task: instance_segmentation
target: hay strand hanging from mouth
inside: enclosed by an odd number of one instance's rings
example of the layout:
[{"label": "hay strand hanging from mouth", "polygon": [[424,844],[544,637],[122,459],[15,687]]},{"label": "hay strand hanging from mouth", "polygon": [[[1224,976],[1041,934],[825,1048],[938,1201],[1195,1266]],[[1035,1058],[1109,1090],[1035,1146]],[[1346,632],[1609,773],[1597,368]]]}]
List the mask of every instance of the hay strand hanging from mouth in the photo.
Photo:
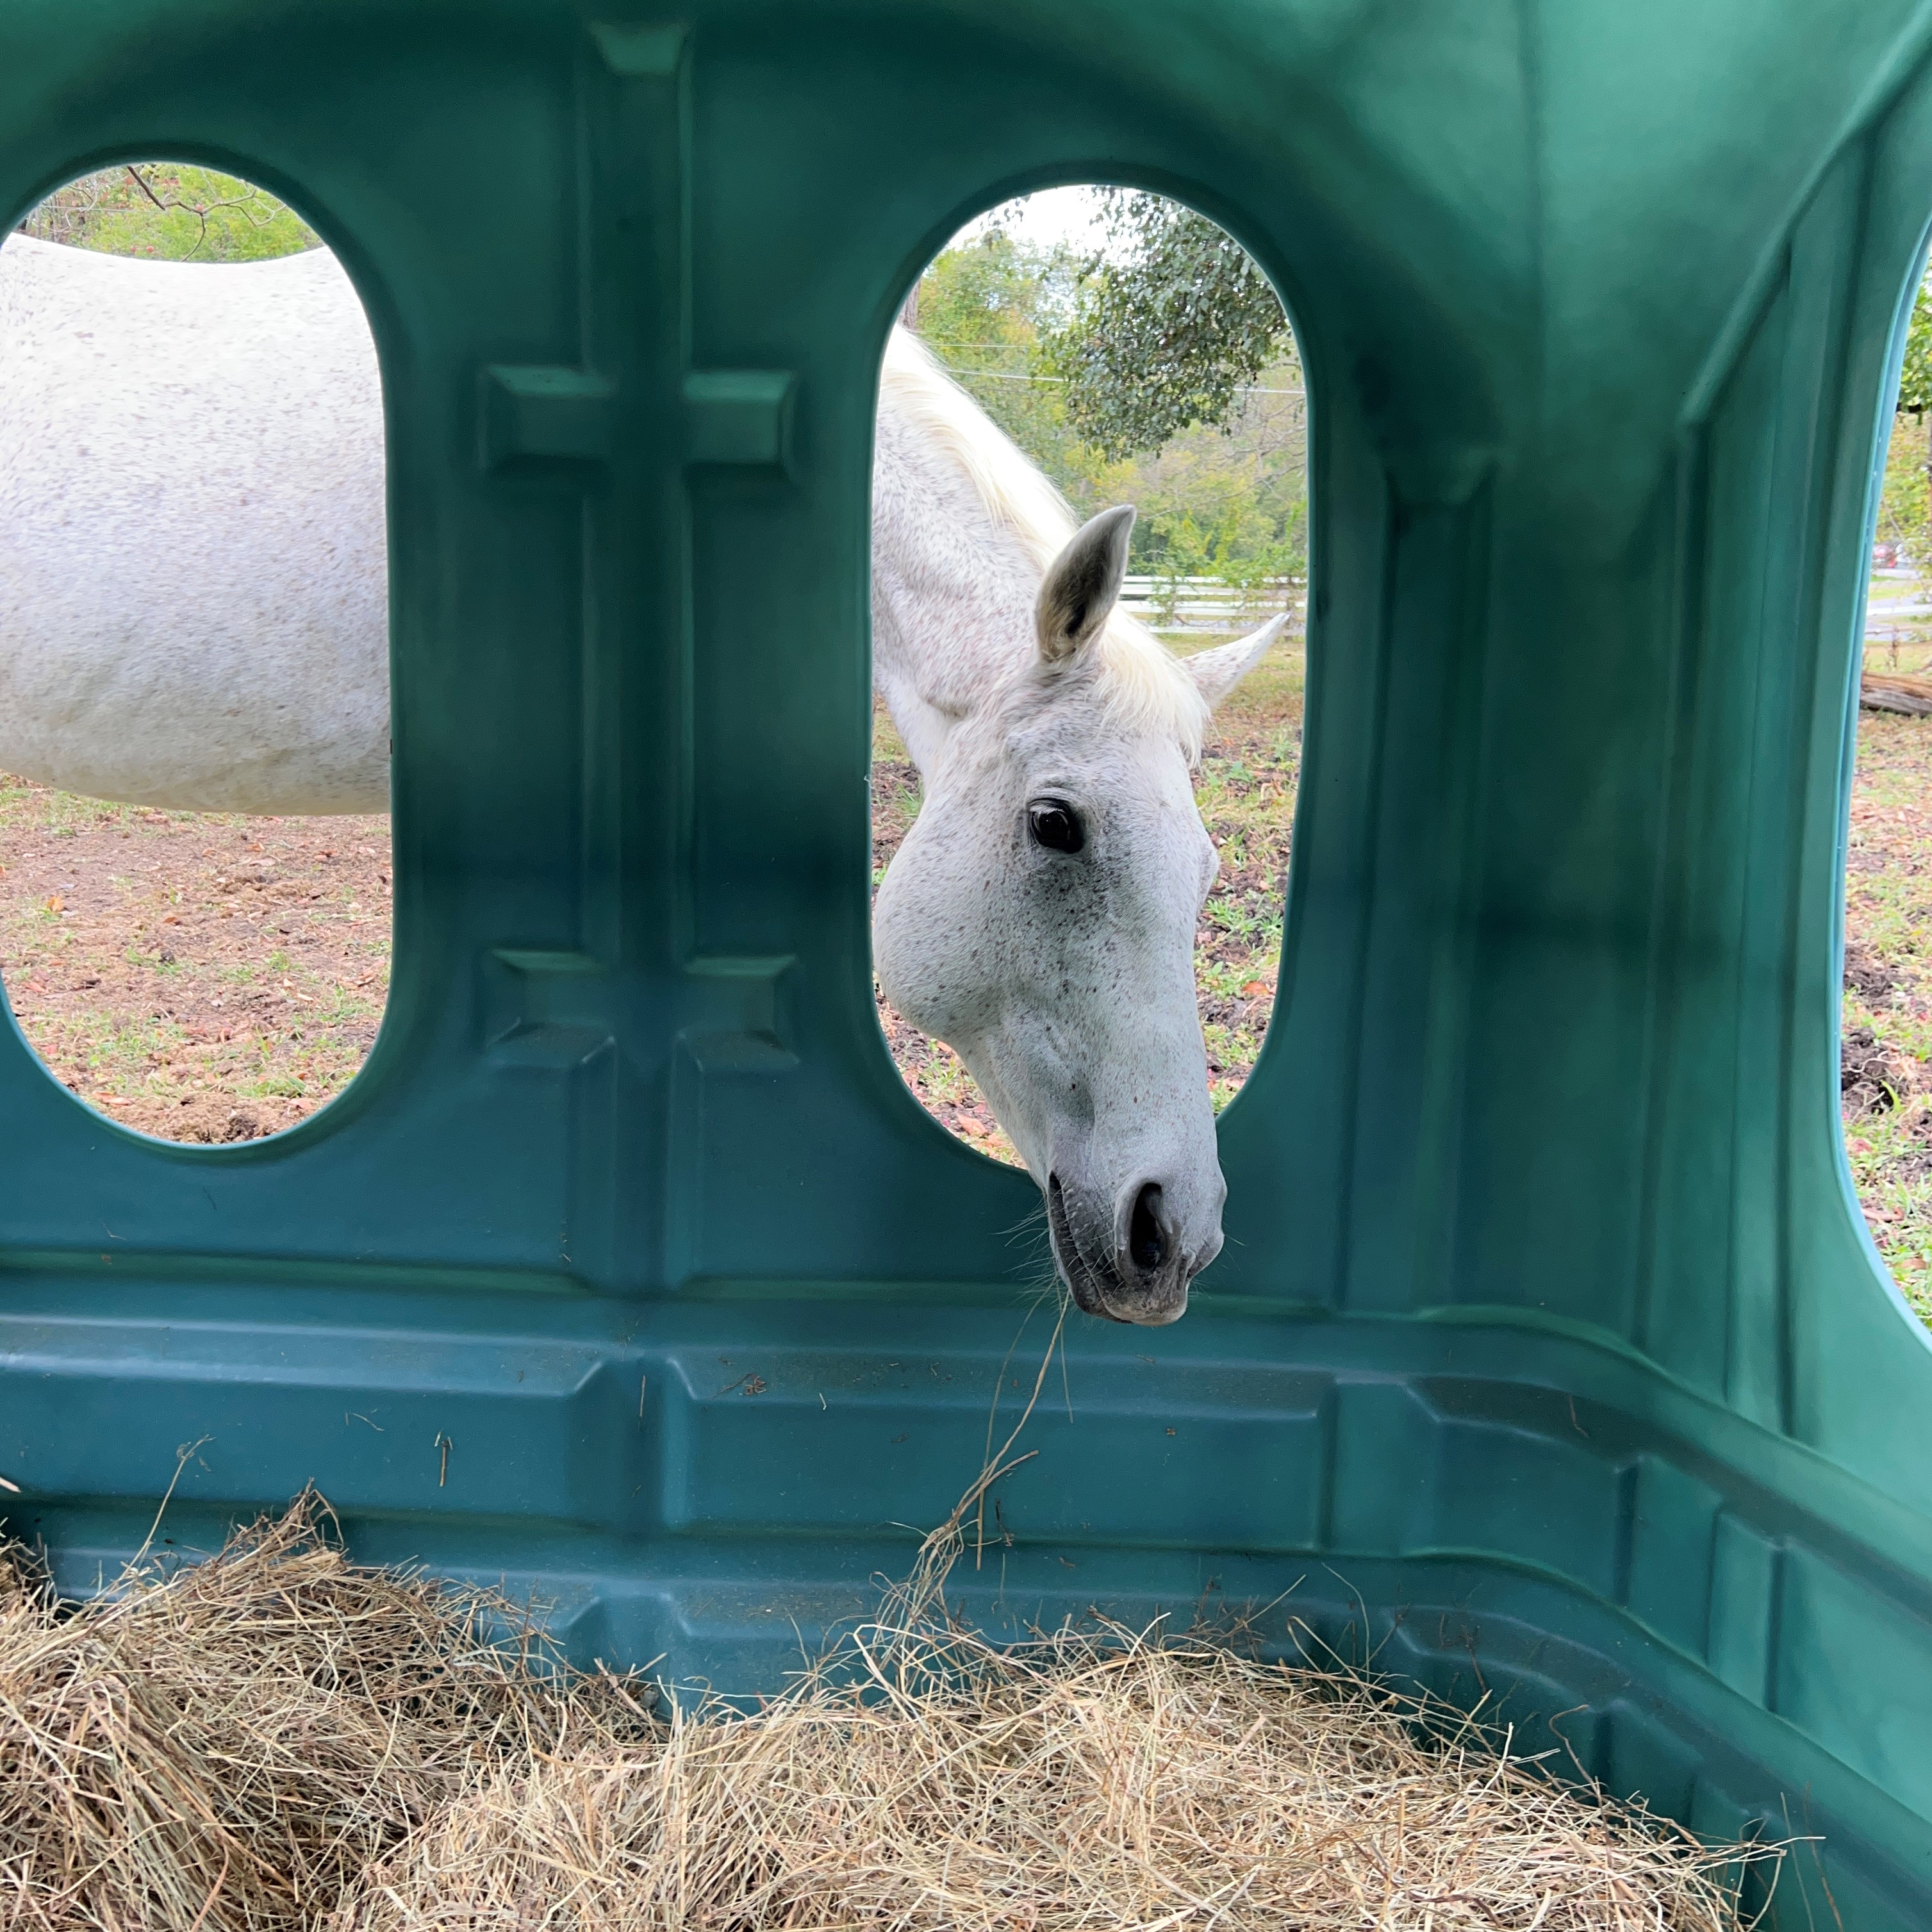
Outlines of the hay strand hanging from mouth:
[{"label": "hay strand hanging from mouth", "polygon": [[571,1673],[538,1639],[496,1642],[511,1606],[422,1577],[349,1565],[312,1496],[197,1568],[136,1572],[113,1596],[68,1610],[16,1579],[0,1583],[0,1926],[46,1932],[417,1932],[880,1928],[907,1932],[1731,1932],[1742,1862],[1775,1852],[1706,1846],[1627,1808],[1567,1791],[1466,1720],[1352,1678],[1245,1658],[1204,1638],[1164,1642],[1105,1624],[1003,1651],[946,1618],[940,1593],[970,1496],[884,1612],[749,1717],[711,1700],[656,1722],[641,1683]]}]

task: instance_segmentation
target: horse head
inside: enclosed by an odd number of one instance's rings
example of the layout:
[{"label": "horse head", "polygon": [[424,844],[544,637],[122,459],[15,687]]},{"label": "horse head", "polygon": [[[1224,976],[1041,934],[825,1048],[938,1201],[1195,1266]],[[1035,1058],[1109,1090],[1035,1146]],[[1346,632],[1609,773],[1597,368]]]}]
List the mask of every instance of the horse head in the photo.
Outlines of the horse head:
[{"label": "horse head", "polygon": [[922,808],[886,874],[874,908],[874,960],[885,994],[910,1022],[951,1046],[973,1075],[1043,1192],[1055,1263],[1082,1308],[1124,1322],[1166,1324],[1184,1312],[1190,1280],[1220,1251],[1224,1194],[1192,969],[1196,924],[1219,862],[1192,797],[1192,767],[1206,715],[1273,643],[1285,621],[1185,661],[1113,622],[1134,512],[1126,506],[1102,512],[1072,537],[1046,572],[1033,611],[1034,637],[1012,656],[1011,670],[929,760]]}]

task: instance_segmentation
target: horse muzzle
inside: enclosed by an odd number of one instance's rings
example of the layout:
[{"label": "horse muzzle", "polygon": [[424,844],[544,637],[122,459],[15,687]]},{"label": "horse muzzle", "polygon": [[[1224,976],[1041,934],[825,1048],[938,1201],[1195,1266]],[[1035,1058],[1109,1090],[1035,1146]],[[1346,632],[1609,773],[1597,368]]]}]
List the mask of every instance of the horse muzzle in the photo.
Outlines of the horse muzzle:
[{"label": "horse muzzle", "polygon": [[1151,1179],[1132,1184],[1102,1213],[1072,1196],[1058,1173],[1049,1173],[1046,1190],[1049,1231],[1057,1267],[1080,1308],[1088,1313],[1124,1323],[1152,1326],[1173,1323],[1185,1312],[1191,1279],[1218,1253],[1222,1242],[1217,1219],[1207,1239],[1190,1250],[1161,1184]]}]

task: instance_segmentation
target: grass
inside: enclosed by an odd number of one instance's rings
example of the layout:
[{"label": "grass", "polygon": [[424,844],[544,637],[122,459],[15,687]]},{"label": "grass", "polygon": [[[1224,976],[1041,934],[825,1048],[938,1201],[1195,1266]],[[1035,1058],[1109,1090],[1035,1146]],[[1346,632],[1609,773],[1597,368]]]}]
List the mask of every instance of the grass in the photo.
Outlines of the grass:
[{"label": "grass", "polygon": [[1277,647],[1222,705],[1205,742],[1196,785],[1197,802],[1220,856],[1220,873],[1202,910],[1196,937],[1196,980],[1208,1060],[1210,1094],[1218,1112],[1239,1093],[1259,1054],[1271,1013],[1282,938],[1283,904],[1295,790],[1299,780],[1306,659],[1292,640]]}]

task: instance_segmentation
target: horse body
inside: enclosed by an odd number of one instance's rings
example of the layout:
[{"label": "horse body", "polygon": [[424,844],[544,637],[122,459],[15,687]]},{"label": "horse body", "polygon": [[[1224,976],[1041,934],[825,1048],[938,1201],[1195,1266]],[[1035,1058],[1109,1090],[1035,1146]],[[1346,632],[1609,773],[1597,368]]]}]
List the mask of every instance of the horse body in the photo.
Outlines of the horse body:
[{"label": "horse body", "polygon": [[[1123,1321],[1171,1321],[1220,1242],[1221,1183],[1191,967],[1195,921],[1217,862],[1192,800],[1190,771],[1209,707],[1268,649],[1280,624],[1182,664],[1115,608],[1132,512],[1106,512],[1078,533],[1052,487],[904,332],[895,330],[880,383],[873,485],[874,679],[922,775],[925,802],[878,896],[874,952],[882,985],[907,1017],[960,1052],[1043,1190],[1057,1263],[1083,1308]],[[281,814],[378,812],[388,806],[388,636],[382,417],[380,374],[364,313],[344,273],[327,252],[220,268],[115,259],[14,236],[0,260],[0,768],[86,794],[170,807]]]},{"label": "horse body", "polygon": [[117,259],[15,236],[0,254],[0,768],[88,795],[180,808],[282,813],[382,812],[388,808],[388,626],[383,427],[379,372],[366,320],[347,276],[326,251],[224,268]]}]

